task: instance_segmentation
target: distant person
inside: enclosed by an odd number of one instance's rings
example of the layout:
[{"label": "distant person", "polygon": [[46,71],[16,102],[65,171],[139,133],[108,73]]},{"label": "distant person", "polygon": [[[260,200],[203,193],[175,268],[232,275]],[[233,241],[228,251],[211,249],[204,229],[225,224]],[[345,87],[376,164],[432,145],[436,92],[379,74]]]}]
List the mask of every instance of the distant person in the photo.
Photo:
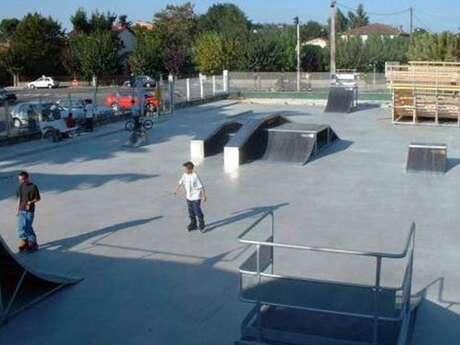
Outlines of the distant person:
[{"label": "distant person", "polygon": [[35,204],[41,200],[41,199],[38,187],[30,181],[29,174],[25,171],[21,171],[18,176],[19,184],[17,193],[18,203],[18,210],[17,214],[18,218],[18,237],[19,239],[18,248],[20,252],[27,251],[34,251],[38,249],[37,238],[33,228],[33,223],[35,211]]},{"label": "distant person", "polygon": [[93,132],[94,128],[94,108],[92,102],[92,100],[88,99],[89,100],[85,100],[85,126],[87,131],[92,132]]},{"label": "distant person", "polygon": [[74,128],[76,125],[76,123],[73,117],[73,114],[70,112],[67,117],[66,120],[66,124],[67,128]]},{"label": "distant person", "polygon": [[[179,182],[174,192],[175,196],[181,187],[183,187],[186,193],[186,200],[190,219],[190,223],[187,228],[188,232],[198,229],[204,234],[206,225],[205,226],[204,216],[201,207],[201,201],[207,202],[206,192],[203,185],[198,175],[194,171],[194,164],[191,162],[187,162],[183,164],[184,169],[184,173]],[[197,218],[198,220],[198,227],[197,224]]]}]

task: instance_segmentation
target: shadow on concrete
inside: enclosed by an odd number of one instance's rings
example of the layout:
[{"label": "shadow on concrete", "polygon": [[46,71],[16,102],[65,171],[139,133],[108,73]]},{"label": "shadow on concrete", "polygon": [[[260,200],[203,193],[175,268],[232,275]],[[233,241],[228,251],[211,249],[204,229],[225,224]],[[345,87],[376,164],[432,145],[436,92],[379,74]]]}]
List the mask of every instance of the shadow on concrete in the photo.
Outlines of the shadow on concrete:
[{"label": "shadow on concrete", "polygon": [[460,163],[460,159],[458,158],[449,158],[448,157],[447,162],[446,172],[448,172],[453,169],[457,167]]},{"label": "shadow on concrete", "polygon": [[269,211],[275,211],[280,208],[289,205],[289,203],[281,203],[275,205],[261,206],[245,209],[239,211],[233,212],[231,216],[226,218],[214,221],[207,224],[206,232],[210,232],[221,228],[226,226],[243,220],[249,218],[264,214]]},{"label": "shadow on concrete", "polygon": [[329,155],[335,154],[348,149],[354,142],[349,140],[339,139],[335,141],[331,144],[331,145],[321,150],[320,150],[318,154],[313,156],[309,162],[316,160]]},{"label": "shadow on concrete", "polygon": [[82,234],[67,238],[46,243],[42,244],[41,247],[43,249],[47,249],[47,248],[55,250],[65,251],[77,246],[82,243],[87,241],[94,237],[103,236],[103,237],[97,240],[100,241],[107,238],[115,233],[128,230],[134,227],[149,223],[162,218],[162,216],[158,216],[149,218],[134,220],[116,224],[100,229],[87,233]]},{"label": "shadow on concrete", "polygon": [[[31,173],[31,180],[39,186],[40,191],[46,191],[65,192],[73,190],[89,189],[98,187],[110,182],[114,181],[133,182],[141,180],[145,180],[158,177],[160,175],[154,174],[149,175],[129,173],[123,174],[54,174]],[[0,198],[14,197],[16,195],[17,185],[17,173],[13,172],[6,173],[0,173]]]}]

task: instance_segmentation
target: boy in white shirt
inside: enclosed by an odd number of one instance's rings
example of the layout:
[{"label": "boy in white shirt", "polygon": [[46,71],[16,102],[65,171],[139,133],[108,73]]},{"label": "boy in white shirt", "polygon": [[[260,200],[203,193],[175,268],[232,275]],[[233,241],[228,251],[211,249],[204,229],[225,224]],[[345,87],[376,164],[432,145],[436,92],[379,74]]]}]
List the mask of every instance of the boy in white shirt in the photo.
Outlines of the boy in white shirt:
[{"label": "boy in white shirt", "polygon": [[[183,164],[184,169],[184,173],[179,182],[174,193],[176,195],[180,188],[183,187],[186,193],[186,198],[190,220],[191,221],[187,228],[188,231],[192,231],[199,228],[202,233],[204,233],[205,227],[204,216],[201,207],[201,199],[205,202],[207,201],[206,193],[202,183],[198,175],[194,171],[194,164],[191,162],[187,162]],[[197,225],[197,217],[198,219],[198,228]]]}]

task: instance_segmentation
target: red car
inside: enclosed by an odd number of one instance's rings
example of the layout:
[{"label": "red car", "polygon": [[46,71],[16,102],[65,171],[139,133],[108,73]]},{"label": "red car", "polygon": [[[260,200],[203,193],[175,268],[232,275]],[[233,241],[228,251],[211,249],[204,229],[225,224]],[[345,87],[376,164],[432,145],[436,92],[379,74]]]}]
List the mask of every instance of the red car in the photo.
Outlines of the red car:
[{"label": "red car", "polygon": [[[117,92],[115,93],[109,93],[105,98],[105,105],[113,108],[115,111],[120,110],[125,110],[130,109],[134,106],[138,106],[141,102],[142,95],[138,94],[133,94],[128,92],[124,93]],[[160,104],[160,100],[155,96],[149,93],[144,93],[144,104],[146,108],[157,108]]]}]

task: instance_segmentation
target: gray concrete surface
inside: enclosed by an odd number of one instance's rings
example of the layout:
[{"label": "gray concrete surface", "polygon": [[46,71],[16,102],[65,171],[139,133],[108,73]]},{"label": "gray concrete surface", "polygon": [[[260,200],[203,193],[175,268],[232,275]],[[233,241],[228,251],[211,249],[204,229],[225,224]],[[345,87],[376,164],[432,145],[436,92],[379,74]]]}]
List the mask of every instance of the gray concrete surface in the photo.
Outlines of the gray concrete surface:
[{"label": "gray concrete surface", "polygon": [[[149,145],[136,150],[122,148],[129,134],[121,132],[23,156],[20,152],[30,150],[36,143],[24,143],[14,149],[18,156],[1,159],[12,155],[9,147],[0,148],[0,232],[11,247],[15,247],[15,171],[27,168],[41,189],[43,200],[38,207],[36,226],[42,248],[38,253],[20,256],[35,269],[84,277],[83,282],[56,295],[16,318],[0,330],[0,344],[36,345],[79,344],[107,345],[112,344],[230,344],[239,338],[239,326],[250,307],[238,301],[238,267],[251,252],[235,240],[244,228],[267,210],[276,210],[276,239],[282,242],[367,250],[400,251],[412,221],[417,223],[414,293],[422,291],[433,281],[443,279],[442,290],[438,283],[428,289],[429,300],[420,307],[414,344],[449,344],[460,336],[460,276],[458,191],[460,187],[460,149],[458,128],[392,126],[389,110],[377,108],[346,114],[323,114],[320,108],[239,104],[221,108],[222,102],[178,111],[172,119],[154,127],[151,132]],[[174,197],[171,192],[181,173],[181,163],[189,158],[189,140],[198,132],[237,110],[253,110],[253,118],[280,110],[292,120],[304,123],[329,123],[342,140],[318,158],[304,166],[270,163],[258,161],[242,165],[237,173],[224,174],[222,155],[210,157],[199,166],[198,171],[208,188],[209,200],[204,209],[210,230],[205,234],[185,232],[186,214],[183,197]],[[281,251],[276,256],[277,272],[318,278],[363,282],[372,282],[374,265],[371,261]],[[443,176],[410,175],[404,172],[408,143],[413,142],[446,142],[450,161],[449,171]],[[400,266],[390,262],[384,265],[383,279],[386,285],[399,284]]]}]

